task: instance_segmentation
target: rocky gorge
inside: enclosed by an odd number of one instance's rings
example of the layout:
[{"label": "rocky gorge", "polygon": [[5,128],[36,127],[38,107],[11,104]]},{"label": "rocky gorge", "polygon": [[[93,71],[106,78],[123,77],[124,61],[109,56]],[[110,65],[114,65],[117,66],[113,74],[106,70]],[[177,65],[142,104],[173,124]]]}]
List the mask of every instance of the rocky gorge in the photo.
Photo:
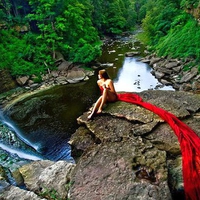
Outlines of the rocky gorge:
[{"label": "rocky gorge", "polygon": [[[114,103],[106,105],[102,115],[97,116],[91,121],[87,121],[87,113],[83,113],[77,120],[80,126],[72,136],[69,142],[72,147],[72,156],[76,159],[76,164],[64,161],[59,161],[55,162],[47,160],[43,160],[28,162],[26,160],[17,162],[9,165],[9,169],[1,165],[0,182],[0,199],[72,199],[77,200],[82,199],[86,200],[110,199],[108,200],[136,199],[140,200],[145,199],[184,199],[184,193],[182,175],[182,159],[179,144],[177,139],[170,127],[159,117],[153,113],[139,106],[118,101]],[[149,63],[153,69],[152,73],[164,84],[172,85],[177,91],[158,91],[150,90],[139,93],[143,100],[158,106],[174,114],[188,125],[200,136],[199,126],[200,118],[200,97],[199,74],[196,66],[187,71],[182,70],[189,61],[183,61],[166,58],[159,58],[154,55],[149,55],[139,60]],[[88,72],[77,67],[67,68],[65,67],[57,71],[51,72],[47,75],[43,77],[43,83],[38,85],[23,77],[21,80],[24,91],[0,98],[2,107],[12,106],[12,103],[26,95],[30,95],[30,91],[35,92],[42,90],[56,84],[64,84],[73,83],[85,80],[94,73],[92,71]],[[8,174],[15,180],[12,182]],[[79,75],[76,74],[77,70]]]},{"label": "rocky gorge", "polygon": [[[68,199],[129,199],[176,199],[176,197],[184,199],[183,194],[181,155],[179,144],[176,137],[168,124],[167,124],[155,114],[139,106],[122,102],[116,102],[107,105],[102,114],[89,121],[87,119],[87,113],[85,113],[77,119],[80,125],[76,132],[72,135],[70,142],[73,147],[72,155],[76,158],[76,164],[71,163],[64,161],[53,162],[47,160],[35,161],[22,166],[12,172],[16,181],[16,185],[10,184],[5,174],[3,166],[1,172],[1,199]],[[200,96],[197,94],[193,94],[181,91],[177,92],[171,91],[145,91],[139,94],[144,100],[167,110],[174,114],[187,124],[200,136],[199,128],[200,116]]]}]

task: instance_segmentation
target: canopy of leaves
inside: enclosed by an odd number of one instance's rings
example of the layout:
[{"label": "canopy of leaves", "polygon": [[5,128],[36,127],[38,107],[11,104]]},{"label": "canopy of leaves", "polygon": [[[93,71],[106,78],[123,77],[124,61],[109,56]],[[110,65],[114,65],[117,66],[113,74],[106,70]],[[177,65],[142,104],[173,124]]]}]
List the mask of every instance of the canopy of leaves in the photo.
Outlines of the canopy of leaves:
[{"label": "canopy of leaves", "polygon": [[[48,58],[51,63],[51,57],[47,55],[47,52],[39,53],[40,51],[39,47],[33,48],[32,47],[28,41],[30,40],[34,41],[36,36],[29,34],[28,33],[25,37],[28,39],[21,39],[21,36],[17,33],[13,31],[7,32],[9,31],[3,31],[2,29],[1,33],[0,44],[1,53],[0,60],[1,65],[0,66],[1,69],[6,68],[8,68],[13,76],[21,75],[25,75],[40,74],[40,72],[45,72],[47,68],[44,64],[44,60],[48,60]],[[41,56],[46,55],[45,59]]]},{"label": "canopy of leaves", "polygon": [[[10,0],[5,0],[0,2],[0,31],[2,36],[1,39],[2,40],[0,52],[3,57],[0,68],[9,68],[12,74],[16,76],[21,75],[25,75],[35,73],[39,74],[44,72],[47,68],[53,68],[56,54],[57,51],[62,53],[65,59],[73,62],[86,63],[93,61],[101,54],[101,43],[100,36],[107,34],[119,34],[127,30],[134,26],[136,21],[136,13],[134,9],[135,3],[131,0],[45,0],[18,0],[14,1]],[[26,31],[22,33],[21,31],[22,27],[25,27]],[[11,38],[12,43],[5,39],[7,38]]]},{"label": "canopy of leaves", "polygon": [[191,9],[198,4],[200,6],[200,1],[186,0],[178,0],[174,1],[160,0],[153,1],[149,0],[147,4],[145,4],[146,10],[146,15],[144,19],[142,25],[144,30],[144,34],[140,37],[146,42],[146,44],[150,45],[152,50],[156,51],[160,56],[170,56],[176,58],[184,58],[189,57],[195,59],[198,63],[200,60],[200,56],[199,52],[200,46],[199,42],[200,36],[200,30],[198,22],[191,14],[187,13],[189,4]]},{"label": "canopy of leaves", "polygon": [[112,35],[121,34],[123,31],[130,30],[136,25],[137,19],[137,15],[135,5],[137,1],[133,0],[91,0],[93,7],[92,17],[94,26],[96,27],[99,33],[104,34]]},{"label": "canopy of leaves", "polygon": [[159,43],[156,48],[158,52],[158,54],[163,55],[169,55],[172,57],[192,58],[197,60],[200,61],[200,42],[199,44],[200,38],[200,29],[198,24],[194,19],[189,16],[188,15],[188,20],[183,24],[181,26],[181,15],[176,17],[180,20],[180,24],[171,29],[168,35],[167,36],[160,39]]},{"label": "canopy of leaves", "polygon": [[169,55],[177,57],[192,57],[199,60],[199,45],[197,41],[199,41],[199,26],[195,18],[185,12],[189,12],[194,8],[198,8],[200,1],[188,0],[92,0],[5,0],[0,2],[0,22],[1,46],[0,51],[1,57],[0,68],[9,68],[11,72],[14,76],[43,73],[48,68],[53,69],[55,66],[56,52],[61,52],[65,59],[74,62],[83,63],[88,63],[96,59],[101,53],[101,42],[100,38],[106,35],[117,35],[134,29],[135,25],[142,24],[144,32],[141,38],[148,45],[149,45],[161,55]]}]

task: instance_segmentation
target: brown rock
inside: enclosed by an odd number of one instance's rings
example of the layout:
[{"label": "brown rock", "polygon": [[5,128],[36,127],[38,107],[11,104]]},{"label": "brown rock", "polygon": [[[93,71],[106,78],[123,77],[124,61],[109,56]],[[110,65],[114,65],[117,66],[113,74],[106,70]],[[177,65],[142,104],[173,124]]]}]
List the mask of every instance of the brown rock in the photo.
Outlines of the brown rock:
[{"label": "brown rock", "polygon": [[24,77],[19,77],[16,79],[17,83],[21,86],[25,85],[29,79],[29,76],[22,76]]},{"label": "brown rock", "polygon": [[0,70],[0,93],[6,92],[17,87],[17,85],[15,81],[13,79],[8,70]]}]

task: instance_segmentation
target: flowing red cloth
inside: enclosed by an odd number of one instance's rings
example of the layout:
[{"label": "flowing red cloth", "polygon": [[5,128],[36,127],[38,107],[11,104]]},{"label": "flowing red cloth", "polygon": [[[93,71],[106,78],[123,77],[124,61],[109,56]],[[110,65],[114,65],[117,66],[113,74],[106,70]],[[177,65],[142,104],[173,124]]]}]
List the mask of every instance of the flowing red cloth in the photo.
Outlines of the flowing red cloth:
[{"label": "flowing red cloth", "polygon": [[139,95],[131,93],[124,93],[122,94],[118,94],[118,100],[134,104],[139,105],[153,112],[158,115],[164,120],[168,123],[175,133],[178,138],[180,145],[182,156],[182,169],[184,186],[185,198],[188,200],[200,200],[200,139],[193,130],[181,121],[174,115],[165,110],[158,107],[147,102],[143,102],[142,98]]}]

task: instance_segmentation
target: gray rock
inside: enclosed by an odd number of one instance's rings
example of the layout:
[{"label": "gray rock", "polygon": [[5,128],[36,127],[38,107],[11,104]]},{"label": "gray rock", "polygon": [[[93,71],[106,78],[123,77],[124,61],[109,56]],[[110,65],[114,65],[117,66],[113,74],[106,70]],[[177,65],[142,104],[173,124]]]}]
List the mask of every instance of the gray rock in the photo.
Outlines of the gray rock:
[{"label": "gray rock", "polygon": [[74,83],[78,82],[82,80],[84,80],[85,76],[86,76],[84,72],[82,71],[84,70],[79,69],[81,70],[69,70],[67,75],[66,78],[69,83]]},{"label": "gray rock", "polygon": [[[198,87],[193,87],[199,79],[198,68],[197,66],[193,67],[192,68],[191,70],[184,72],[183,69],[185,65],[189,66],[193,64],[193,60],[189,59],[187,59],[184,63],[182,60],[167,58],[159,58],[154,55],[149,55],[144,58],[140,59],[141,62],[146,62],[150,64],[151,67],[152,65],[153,71],[150,72],[159,79],[162,78],[162,83],[165,84],[171,85],[174,89],[182,91],[186,91],[199,92],[200,90]],[[165,83],[164,79],[165,80],[167,81]]]},{"label": "gray rock", "polygon": [[0,199],[5,200],[29,200],[27,199],[36,200],[44,200],[47,198],[43,198],[39,196],[33,192],[31,191],[27,191],[14,186],[10,186],[6,188],[6,190],[1,193],[0,194]]},{"label": "gray rock", "polygon": [[161,61],[162,58],[154,57],[152,59],[151,57],[150,65],[152,65],[160,61]]},{"label": "gray rock", "polygon": [[181,71],[182,67],[183,66],[176,66],[178,67],[173,67],[173,71],[176,71],[174,72],[179,73]]},{"label": "gray rock", "polygon": [[159,79],[165,76],[165,74],[161,72],[156,71],[155,73],[155,77],[158,79]]},{"label": "gray rock", "polygon": [[47,161],[36,161],[22,167],[18,169],[22,175],[27,189],[36,193],[44,193],[46,190],[51,191],[56,191],[58,198],[66,199],[68,195],[68,190],[67,188],[70,183],[70,174],[72,170],[75,166],[74,164],[63,161],[54,162],[46,160]]},{"label": "gray rock", "polygon": [[[107,105],[104,109],[102,115],[95,116],[93,120],[87,121],[87,113],[85,113],[77,119],[81,126],[72,137],[71,144],[84,151],[83,155],[79,158],[77,165],[73,171],[72,176],[72,180],[73,184],[70,191],[70,199],[74,200],[85,199],[120,199],[171,199],[171,194],[169,188],[169,184],[171,191],[183,191],[182,168],[180,147],[176,136],[171,129],[160,117],[149,111],[139,106],[122,102],[115,102]],[[178,117],[187,118],[186,124],[187,124],[200,135],[200,115],[198,111],[200,108],[200,95],[183,92],[165,91],[145,91],[139,94],[144,100],[164,109],[169,111]],[[173,155],[170,159],[166,154]],[[190,112],[194,113],[191,116]]]},{"label": "gray rock", "polygon": [[179,63],[175,61],[176,62],[170,62],[166,64],[166,68],[169,69],[173,69],[171,68],[177,67],[177,66]]},{"label": "gray rock", "polygon": [[72,63],[65,60],[64,60],[59,64],[58,69],[59,71],[66,70],[70,69],[69,68],[72,64]]},{"label": "gray rock", "polygon": [[134,51],[132,52],[126,52],[125,55],[127,57],[131,57],[141,54],[138,52]]},{"label": "gray rock", "polygon": [[[168,200],[172,199],[171,192],[183,190],[181,155],[179,144],[177,138],[169,126],[157,115],[141,107],[136,105],[118,101],[118,102],[107,104],[101,115],[95,116],[93,120],[88,121],[87,118],[88,113],[85,113],[78,118],[79,128],[71,138],[70,144],[82,153],[78,158],[76,165],[62,161],[54,162],[46,160],[42,161],[35,161],[20,167],[15,176],[19,183],[23,181],[28,191],[10,185],[4,180],[0,199],[42,199],[42,195],[49,196],[54,192],[57,198],[76,200],[113,199],[113,200],[130,199],[143,200],[164,199]],[[200,95],[185,92],[163,91],[158,91],[146,91],[139,93],[143,100],[149,102],[174,114],[181,119],[187,124],[200,136]]]},{"label": "gray rock", "polygon": [[195,67],[194,67],[189,71],[181,78],[180,83],[184,83],[189,81],[193,78],[198,74],[198,69]]}]

